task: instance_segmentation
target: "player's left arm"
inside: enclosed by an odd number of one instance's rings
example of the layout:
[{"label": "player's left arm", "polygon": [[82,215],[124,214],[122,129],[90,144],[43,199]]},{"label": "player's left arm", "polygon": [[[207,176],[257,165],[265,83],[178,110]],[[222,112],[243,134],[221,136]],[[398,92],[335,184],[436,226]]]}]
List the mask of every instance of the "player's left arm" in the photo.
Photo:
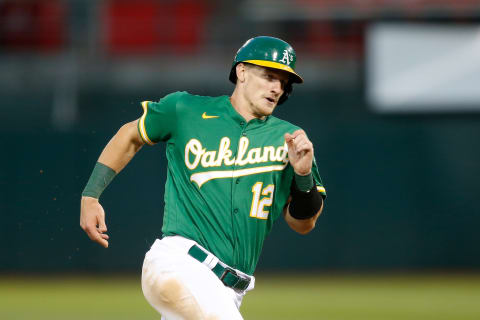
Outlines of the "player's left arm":
[{"label": "player's left arm", "polygon": [[[291,216],[289,211],[289,207],[291,202],[291,198],[289,202],[286,206],[284,210],[284,217],[286,221],[290,228],[298,233],[303,235],[308,233],[314,229],[317,220],[321,213],[323,209],[323,199],[320,208],[314,216],[310,218],[304,219],[297,219]],[[317,192],[316,190],[312,192]]]},{"label": "player's left arm", "polygon": [[293,230],[301,234],[308,234],[315,226],[315,224],[323,209],[323,199],[316,189],[312,175],[313,151],[313,145],[303,130],[297,130],[291,134],[286,133],[284,137],[288,147],[288,152],[289,160],[295,172],[294,190],[290,198],[291,199],[285,209],[284,216],[287,223]]}]

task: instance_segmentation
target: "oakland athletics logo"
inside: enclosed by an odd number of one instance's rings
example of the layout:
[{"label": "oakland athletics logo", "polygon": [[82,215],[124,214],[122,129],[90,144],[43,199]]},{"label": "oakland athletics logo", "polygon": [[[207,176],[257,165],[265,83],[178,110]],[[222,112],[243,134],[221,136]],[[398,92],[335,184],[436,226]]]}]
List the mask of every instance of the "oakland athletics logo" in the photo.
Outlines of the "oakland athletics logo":
[{"label": "oakland athletics logo", "polygon": [[293,55],[291,54],[289,54],[288,50],[285,49],[283,52],[283,56],[281,60],[278,60],[281,62],[285,64],[290,65],[290,64],[293,60]]}]

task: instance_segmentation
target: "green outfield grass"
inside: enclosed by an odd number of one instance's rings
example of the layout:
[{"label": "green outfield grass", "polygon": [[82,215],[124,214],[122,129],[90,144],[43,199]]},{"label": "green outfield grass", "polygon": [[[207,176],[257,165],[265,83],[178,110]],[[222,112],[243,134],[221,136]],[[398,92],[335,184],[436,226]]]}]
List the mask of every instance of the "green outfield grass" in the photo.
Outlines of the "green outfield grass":
[{"label": "green outfield grass", "polygon": [[[344,276],[346,275],[296,277],[284,275],[270,276],[259,274],[256,289],[247,295],[242,306],[242,313],[245,319],[256,320],[294,320],[307,319],[338,320],[394,320],[398,319],[441,320],[480,320],[480,275],[446,275]],[[15,319],[48,320],[85,320],[89,319],[110,320],[132,319],[139,320],[160,318],[144,299],[141,291],[139,278],[129,277],[15,277],[1,276],[0,281],[0,319],[5,320]]]}]

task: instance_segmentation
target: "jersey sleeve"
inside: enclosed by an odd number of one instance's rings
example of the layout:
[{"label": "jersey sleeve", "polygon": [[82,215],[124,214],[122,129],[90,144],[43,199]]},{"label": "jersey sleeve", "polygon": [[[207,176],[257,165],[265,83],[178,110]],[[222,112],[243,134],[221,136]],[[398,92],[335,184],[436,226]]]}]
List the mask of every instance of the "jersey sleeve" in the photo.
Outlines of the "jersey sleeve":
[{"label": "jersey sleeve", "polygon": [[183,92],[175,92],[163,97],[159,102],[145,101],[141,103],[143,110],[143,114],[138,123],[138,130],[143,141],[148,144],[152,145],[160,141],[167,141],[175,134],[177,113],[177,103]]},{"label": "jersey sleeve", "polygon": [[324,186],[321,178],[319,174],[318,169],[315,158],[313,160],[312,169],[312,173],[316,187],[318,192],[320,192],[324,200],[326,197],[326,190]]}]

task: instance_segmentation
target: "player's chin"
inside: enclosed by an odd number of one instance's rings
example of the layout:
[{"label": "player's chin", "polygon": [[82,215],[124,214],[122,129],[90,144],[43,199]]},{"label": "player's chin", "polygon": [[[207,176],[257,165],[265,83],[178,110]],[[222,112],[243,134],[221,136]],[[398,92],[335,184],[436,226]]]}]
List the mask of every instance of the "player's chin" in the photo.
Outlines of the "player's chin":
[{"label": "player's chin", "polygon": [[261,113],[260,111],[261,115],[262,116],[270,116],[273,112],[274,108],[262,108]]},{"label": "player's chin", "polygon": [[267,99],[265,99],[262,104],[262,111],[264,111],[265,115],[270,115],[273,111],[277,105],[277,103],[276,101],[272,101]]}]

